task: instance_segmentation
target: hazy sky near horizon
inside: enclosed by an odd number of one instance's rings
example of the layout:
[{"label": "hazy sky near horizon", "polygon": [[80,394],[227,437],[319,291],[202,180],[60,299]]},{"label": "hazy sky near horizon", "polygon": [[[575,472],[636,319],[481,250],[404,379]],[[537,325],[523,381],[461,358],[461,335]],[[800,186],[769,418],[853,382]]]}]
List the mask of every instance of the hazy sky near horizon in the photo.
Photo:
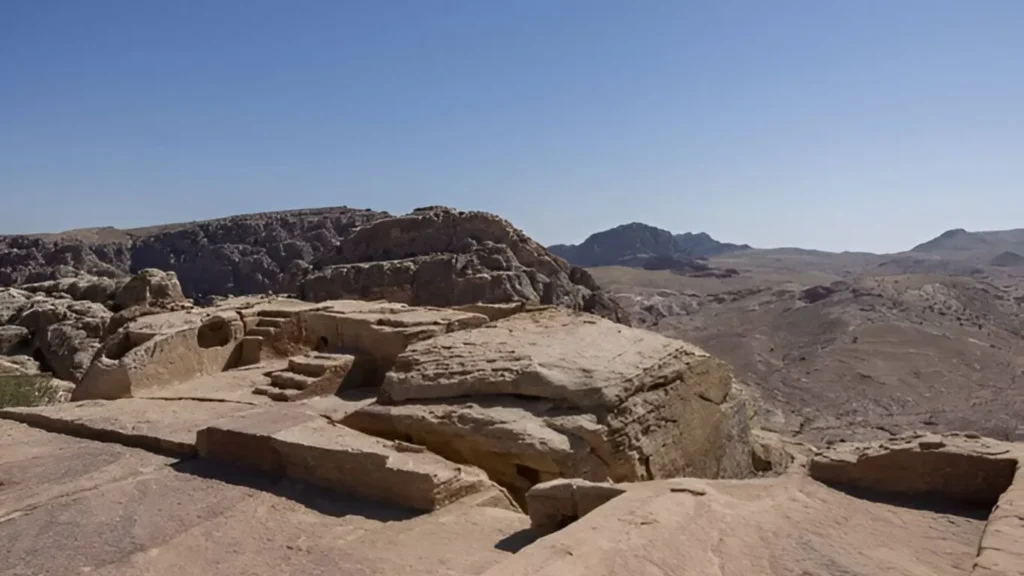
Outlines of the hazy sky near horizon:
[{"label": "hazy sky near horizon", "polygon": [[1022,0],[786,0],[618,1],[596,0],[384,0],[212,0],[205,2],[139,2],[135,0],[5,0],[0,3],[0,233],[24,233],[108,225],[122,228],[280,209],[346,204],[401,213],[423,205],[441,204],[497,212],[545,244],[581,241],[590,233],[635,220],[676,231],[706,231],[722,241],[838,250],[899,251],[953,228],[984,230],[1024,227],[1024,6]]}]

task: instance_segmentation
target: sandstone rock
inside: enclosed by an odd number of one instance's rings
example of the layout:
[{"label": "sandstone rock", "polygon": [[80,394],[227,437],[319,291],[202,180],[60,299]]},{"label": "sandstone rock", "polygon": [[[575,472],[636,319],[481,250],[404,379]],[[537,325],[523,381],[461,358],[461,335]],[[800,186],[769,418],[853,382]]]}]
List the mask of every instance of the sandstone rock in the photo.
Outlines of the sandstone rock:
[{"label": "sandstone rock", "polygon": [[15,355],[26,348],[31,346],[31,334],[27,328],[12,325],[6,326],[0,325],[0,355]]},{"label": "sandstone rock", "polygon": [[838,444],[819,454],[810,461],[809,474],[814,478],[828,484],[866,489],[880,492],[933,497],[991,507],[1010,486],[1024,453],[1017,445],[983,438],[951,433],[942,435],[908,434],[882,442]]},{"label": "sandstone rock", "polygon": [[576,479],[560,479],[539,484],[531,488],[526,495],[527,509],[531,519],[531,528],[542,533],[553,532],[584,516],[608,501],[624,493],[627,489],[606,483],[597,483]]},{"label": "sandstone rock", "polygon": [[124,275],[130,267],[130,245],[124,241],[106,242],[98,239],[66,238],[49,239],[20,236],[0,236],[0,285],[12,285],[36,283],[64,278],[73,278],[84,273],[93,276],[115,278]]},{"label": "sandstone rock", "polygon": [[10,288],[0,288],[0,326],[13,321],[28,304],[34,295],[22,290]]},{"label": "sandstone rock", "polygon": [[763,430],[752,430],[751,435],[752,455],[752,464],[755,471],[762,474],[783,474],[792,468],[805,465],[815,452],[813,448],[797,441],[783,437],[779,434]]},{"label": "sandstone rock", "polygon": [[29,356],[19,355],[14,356],[0,356],[0,375],[17,374],[40,374],[39,362]]},{"label": "sandstone rock", "polygon": [[[0,419],[12,420],[45,430],[62,434],[106,442],[112,442],[181,457],[193,457],[196,452],[196,440],[198,431],[214,422],[220,421],[235,414],[253,410],[252,406],[230,402],[206,402],[183,399],[168,400],[130,398],[114,401],[91,400],[36,407],[0,409]],[[54,387],[67,388],[63,383],[50,382]]]},{"label": "sandstone rock", "polygon": [[115,304],[121,309],[144,305],[156,308],[167,307],[188,302],[183,293],[175,273],[152,269],[144,269],[127,281],[117,292],[114,298]]},{"label": "sandstone rock", "polygon": [[91,363],[93,357],[102,344],[99,337],[102,333],[89,328],[90,324],[75,322],[60,322],[47,328],[41,337],[37,334],[37,341],[49,367],[59,378],[75,382],[79,382]]},{"label": "sandstone rock", "polygon": [[478,303],[520,302],[550,304],[588,311],[625,321],[620,309],[610,300],[595,297],[596,284],[584,271],[571,267],[501,218],[483,212],[463,212],[441,207],[430,207],[417,210],[406,216],[381,219],[356,229],[332,254],[323,255],[313,266],[323,270],[309,276],[299,287],[300,297],[315,301],[346,298],[385,299],[418,305],[451,306]]},{"label": "sandstone rock", "polygon": [[367,498],[423,510],[440,508],[468,495],[492,489],[492,484],[481,470],[452,463],[426,451],[406,450],[395,444],[331,423],[317,416],[282,410],[264,410],[243,414],[199,431],[197,448],[201,456],[237,462]]},{"label": "sandstone rock", "polygon": [[241,318],[235,312],[215,312],[210,314],[187,310],[146,316],[129,323],[105,341],[78,385],[73,396],[73,400],[92,399],[113,399],[131,396],[133,391],[172,384],[204,374],[216,373],[237,365],[244,328]]},{"label": "sandstone rock", "polygon": [[[600,576],[643,574],[694,576],[714,574],[723,576],[827,574],[914,576],[918,575],[955,576],[966,574],[992,550],[992,565],[1004,571],[973,572],[978,576],[1019,574],[1019,564],[998,563],[996,554],[1019,556],[1019,540],[996,541],[978,518],[858,499],[797,474],[746,481],[675,479],[627,485],[624,492],[557,532],[543,537],[494,568],[484,572],[483,576],[558,576],[569,574]],[[987,539],[993,540],[990,550],[984,547]]]},{"label": "sandstone rock", "polygon": [[576,477],[594,481],[625,481],[681,475],[742,478],[752,472],[746,406],[729,397],[732,381],[728,367],[692,345],[623,326],[592,316],[556,308],[518,314],[468,331],[455,332],[412,344],[398,358],[394,370],[386,376],[377,402],[345,416],[342,423],[371,434],[417,443],[451,460],[479,465],[501,484],[521,493],[536,483],[561,477]]},{"label": "sandstone rock", "polygon": [[92,302],[38,297],[30,301],[12,321],[32,334],[34,345],[41,353],[49,370],[58,378],[77,383],[87,369],[92,357],[99,348],[110,313],[104,306]]},{"label": "sandstone rock", "polygon": [[84,300],[102,304],[111,300],[117,287],[117,283],[109,278],[89,276],[78,276],[69,278],[64,278],[37,283],[21,285],[20,288],[25,291],[40,294],[53,295],[66,294],[76,300]]},{"label": "sandstone rock", "polygon": [[[83,274],[123,280],[133,270],[157,269],[175,273],[180,282],[183,294],[204,302],[215,296],[267,293],[302,293],[315,300],[384,298],[421,305],[447,305],[517,301],[548,303],[594,312],[627,324],[629,320],[624,311],[602,292],[586,271],[568,265],[501,218],[481,212],[463,212],[441,207],[424,208],[405,216],[341,207],[236,216],[203,222],[168,225],[130,231],[103,229],[37,238],[0,236],[0,286],[50,281],[49,289],[76,292],[76,297],[99,301],[109,283],[89,293],[72,278]],[[122,290],[120,308],[141,304],[134,285]]]},{"label": "sandstone rock", "polygon": [[338,351],[373,357],[380,362],[381,377],[410,344],[445,334],[481,326],[488,322],[488,317],[473,312],[425,307],[414,307],[388,302],[366,302],[350,300],[327,302],[319,309],[300,312],[299,321],[304,343],[311,348],[318,348],[325,351]]}]

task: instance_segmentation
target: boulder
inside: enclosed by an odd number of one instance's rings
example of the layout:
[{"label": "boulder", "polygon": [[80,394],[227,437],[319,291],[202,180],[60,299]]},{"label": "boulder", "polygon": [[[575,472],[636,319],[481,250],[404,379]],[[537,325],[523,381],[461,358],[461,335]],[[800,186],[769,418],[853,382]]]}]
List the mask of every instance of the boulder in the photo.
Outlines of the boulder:
[{"label": "boulder", "polygon": [[0,324],[0,355],[15,355],[24,350],[31,347],[31,334],[28,329],[21,326],[11,325],[4,326]]},{"label": "boulder", "polygon": [[173,308],[177,306],[191,304],[184,295],[175,273],[150,268],[141,271],[126,282],[117,292],[114,298],[115,305],[121,310],[138,306],[148,306],[154,308]]},{"label": "boulder", "polygon": [[50,295],[60,295],[65,294],[76,300],[81,300],[99,303],[106,303],[112,299],[117,288],[117,284],[113,279],[84,275],[75,277],[63,278],[36,283],[23,285],[19,288],[32,293]]},{"label": "boulder", "polygon": [[102,305],[87,301],[79,301],[46,297],[36,297],[12,320],[19,326],[27,330],[32,335],[34,346],[42,355],[49,370],[60,379],[77,383],[86,371],[93,356],[100,346],[110,312]]},{"label": "boulder", "polygon": [[616,482],[686,475],[712,477],[744,477],[752,473],[748,418],[745,404],[731,396],[732,376],[728,366],[691,344],[623,326],[592,315],[553,308],[518,314],[474,329],[446,334],[408,345],[384,380],[376,402],[344,416],[342,423],[367,433],[416,443],[452,460],[476,465],[519,495],[536,483],[563,477]]},{"label": "boulder", "polygon": [[10,323],[15,323],[15,320],[33,297],[32,294],[22,290],[11,288],[0,288],[0,325],[4,325]]},{"label": "boulder", "polygon": [[19,374],[31,375],[40,373],[39,363],[30,356],[19,355],[7,356],[0,357],[0,375]]},{"label": "boulder", "polygon": [[610,500],[624,493],[627,489],[608,483],[596,483],[578,479],[559,479],[535,485],[526,494],[527,508],[531,521],[531,529],[542,533],[554,532],[579,519]]}]

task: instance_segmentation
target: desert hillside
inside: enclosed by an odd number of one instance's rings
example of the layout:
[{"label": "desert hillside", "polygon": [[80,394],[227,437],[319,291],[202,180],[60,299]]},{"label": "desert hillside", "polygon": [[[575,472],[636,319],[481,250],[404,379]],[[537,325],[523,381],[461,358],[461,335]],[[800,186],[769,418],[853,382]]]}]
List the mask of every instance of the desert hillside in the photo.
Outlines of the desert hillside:
[{"label": "desert hillside", "polygon": [[806,257],[772,257],[772,266],[745,266],[731,259],[728,264],[739,267],[739,275],[726,279],[694,278],[668,272],[619,267],[591,268],[591,272],[644,326],[663,334],[691,341],[730,363],[742,379],[763,397],[767,425],[815,441],[883,436],[911,429],[972,430],[1002,438],[1021,437],[1024,412],[1024,288],[1019,284],[937,274],[866,274],[857,268],[858,256],[845,265],[838,259],[810,266]]}]

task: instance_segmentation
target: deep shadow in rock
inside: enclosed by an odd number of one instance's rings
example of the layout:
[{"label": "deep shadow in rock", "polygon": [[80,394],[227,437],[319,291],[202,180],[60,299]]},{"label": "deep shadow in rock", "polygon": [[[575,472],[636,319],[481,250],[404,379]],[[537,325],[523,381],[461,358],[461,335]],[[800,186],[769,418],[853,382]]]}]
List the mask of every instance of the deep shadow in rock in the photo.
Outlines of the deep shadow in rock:
[{"label": "deep shadow in rock", "polygon": [[539,539],[543,535],[527,527],[503,538],[495,544],[494,548],[505,552],[516,553],[527,546]]},{"label": "deep shadow in rock", "polygon": [[354,361],[344,378],[338,390],[365,389],[371,389],[375,392],[382,385],[385,375],[391,367],[380,360],[371,356],[352,350],[343,349],[339,353],[350,354],[354,356]]},{"label": "deep shadow in rock", "polygon": [[930,512],[938,514],[955,516],[982,521],[986,521],[991,513],[993,507],[980,504],[962,503],[936,496],[927,495],[901,494],[842,484],[824,483],[833,489],[858,499],[874,503]]},{"label": "deep shadow in rock", "polygon": [[378,390],[374,388],[355,388],[349,389],[339,388],[336,394],[337,397],[343,400],[351,402],[357,402],[374,399],[378,396]]},{"label": "deep shadow in rock", "polygon": [[418,511],[396,506],[380,504],[301,481],[284,478],[264,473],[252,468],[201,458],[178,461],[171,466],[176,472],[265,492],[293,501],[321,514],[334,517],[357,516],[384,522],[407,520],[423,514]]}]

